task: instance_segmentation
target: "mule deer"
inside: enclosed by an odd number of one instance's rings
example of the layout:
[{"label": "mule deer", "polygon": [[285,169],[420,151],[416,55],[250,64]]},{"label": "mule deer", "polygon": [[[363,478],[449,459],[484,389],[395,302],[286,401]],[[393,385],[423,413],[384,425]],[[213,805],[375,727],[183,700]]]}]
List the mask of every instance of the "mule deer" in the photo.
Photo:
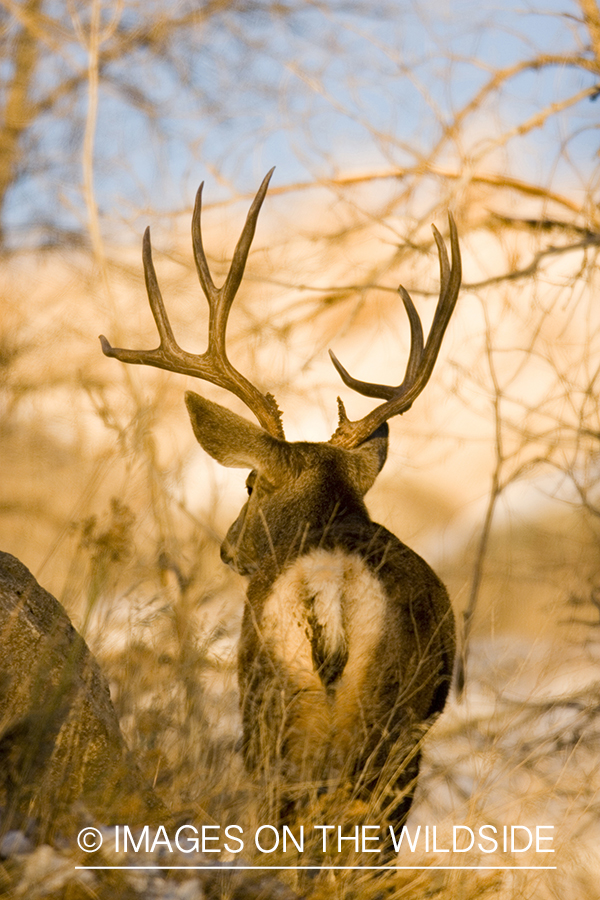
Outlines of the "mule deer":
[{"label": "mule deer", "polygon": [[398,387],[363,382],[352,378],[330,350],[332,361],[345,384],[359,393],[385,401],[359,421],[350,421],[339,398],[339,425],[328,443],[286,442],[277,403],[270,393],[263,394],[230,364],[225,351],[225,332],[229,312],[243,274],[259,213],[273,169],[266,176],[252,204],[223,286],[217,289],[211,277],[201,238],[201,184],[191,222],[194,257],[199,280],[209,305],[208,350],[196,356],[181,349],[176,342],[163,303],[152,260],[149,228],[143,240],[143,262],[149,303],[161,338],[159,348],[149,351],[117,349],[101,336],[102,352],[123,362],[150,365],[207,380],[238,396],[257,418],[261,427],[190,391],[185,398],[195,436],[206,452],[224,466],[252,469],[246,483],[249,497],[222,543],[221,558],[237,572],[249,578],[238,660],[245,762],[249,770],[280,774],[286,787],[284,807],[289,811],[311,782],[322,794],[335,787],[376,809],[380,816],[398,825],[406,820],[418,774],[421,736],[444,706],[450,685],[455,647],[453,612],[444,586],[425,561],[369,516],[363,500],[387,458],[388,418],[407,412],[430,378],[459,290],[462,273],[456,226],[449,214],[452,266],[440,233],[433,227],[441,269],[441,293],[426,344],[420,320],[407,290],[398,288],[410,323],[411,345],[405,378]]}]

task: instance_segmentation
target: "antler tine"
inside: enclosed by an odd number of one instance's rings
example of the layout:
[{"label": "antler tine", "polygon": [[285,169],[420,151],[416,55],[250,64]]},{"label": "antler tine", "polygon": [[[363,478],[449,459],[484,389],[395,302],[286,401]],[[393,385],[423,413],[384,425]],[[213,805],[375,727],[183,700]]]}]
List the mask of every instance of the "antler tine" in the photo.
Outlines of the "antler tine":
[{"label": "antler tine", "polygon": [[144,232],[142,254],[145,282],[151,310],[156,324],[160,339],[159,347],[155,350],[147,351],[138,351],[112,347],[104,335],[100,336],[103,353],[107,356],[114,358],[126,363],[154,365],[162,368],[170,368],[169,355],[183,352],[177,344],[165,309],[152,258],[152,252],[150,234],[150,229],[148,226]]},{"label": "antler tine", "polygon": [[201,220],[202,196],[204,185],[203,181],[199,187],[196,195],[192,219],[192,241],[194,260],[199,280],[203,291],[211,307],[217,298],[218,290],[213,282],[204,250],[201,231]]},{"label": "antler tine", "polygon": [[263,180],[249,210],[245,224],[233,254],[231,266],[222,290],[227,303],[230,306],[241,282],[243,276],[250,247],[254,237],[257,220],[271,180],[275,167],[272,167]]},{"label": "antler tine", "polygon": [[192,222],[192,238],[195,263],[199,279],[209,305],[209,347],[225,355],[225,330],[230,309],[242,279],[251,245],[255,232],[258,216],[267,192],[270,180],[274,171],[274,166],[264,178],[249,210],[245,224],[235,249],[229,271],[222,287],[217,289],[212,279],[203,246],[201,228],[201,206],[203,183],[197,193]]},{"label": "antler tine", "polygon": [[160,337],[160,347],[164,349],[171,348],[178,348],[164,305],[153,261],[150,232],[150,227],[147,227],[144,232],[142,250],[142,255],[145,283],[151,309]]},{"label": "antler tine", "polygon": [[281,422],[281,413],[273,396],[268,393],[264,395],[230,364],[225,349],[225,329],[230,308],[241,281],[260,210],[265,197],[273,168],[263,181],[249,211],[242,233],[235,250],[231,267],[224,285],[218,289],[212,280],[203,248],[200,227],[202,184],[198,190],[192,222],[192,235],[196,268],[201,285],[209,304],[209,333],[207,350],[202,354],[190,354],[177,344],[165,309],[152,258],[149,227],[145,231],[143,243],[143,263],[146,287],[150,306],[160,337],[159,348],[147,351],[113,348],[103,334],[100,339],[104,354],[126,363],[150,365],[178,373],[189,375],[211,382],[238,396],[254,414],[263,428],[274,437],[283,438],[284,434]]},{"label": "antler tine", "polygon": [[352,378],[330,350],[333,363],[345,384],[363,395],[380,398],[386,401],[358,422],[349,421],[340,400],[340,419],[338,428],[331,439],[331,443],[349,448],[355,447],[370,436],[385,421],[408,410],[416,398],[423,390],[432,374],[444,334],[456,304],[462,277],[460,250],[455,222],[450,211],[448,215],[452,261],[451,267],[443,239],[436,227],[432,226],[440,263],[440,295],[425,347],[423,347],[423,333],[421,323],[409,293],[401,286],[399,291],[409,318],[411,333],[411,347],[405,377],[402,383],[396,387],[363,382]]},{"label": "antler tine", "polygon": [[457,300],[461,282],[462,274],[460,251],[456,226],[453,216],[449,210],[448,215],[452,260],[452,267],[450,267],[446,248],[442,236],[436,227],[432,226],[434,236],[438,250],[440,265],[440,298],[433,318],[428,345],[432,335],[441,332],[433,362],[435,362],[443,334],[452,315]]},{"label": "antler tine", "polygon": [[408,315],[411,332],[411,342],[409,358],[404,379],[402,383],[396,387],[361,381],[352,377],[339,361],[331,349],[329,351],[330,358],[343,381],[350,388],[363,395],[387,400],[391,400],[407,384],[414,380],[420,363],[423,351],[423,334],[422,325],[416,309],[410,296],[404,287],[400,286],[398,290]]},{"label": "antler tine", "polygon": [[395,402],[402,407],[391,413],[392,416],[407,411],[428,382],[438,356],[444,334],[455,307],[460,287],[462,275],[460,252],[456,227],[452,214],[449,211],[448,215],[452,258],[452,268],[449,264],[446,248],[442,237],[436,227],[432,226],[439,256],[441,277],[440,294],[418,372],[412,384],[407,386],[407,395],[403,406],[401,396]]}]

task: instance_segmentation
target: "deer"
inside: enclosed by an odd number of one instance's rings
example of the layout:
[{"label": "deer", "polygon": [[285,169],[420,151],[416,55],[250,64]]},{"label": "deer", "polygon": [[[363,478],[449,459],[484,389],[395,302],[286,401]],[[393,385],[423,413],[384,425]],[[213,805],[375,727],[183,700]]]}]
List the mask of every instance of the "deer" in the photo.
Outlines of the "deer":
[{"label": "deer", "polygon": [[231,365],[226,352],[226,327],[232,304],[241,283],[259,215],[274,169],[270,169],[253,200],[222,287],[213,282],[203,245],[201,227],[202,183],[199,188],[192,217],[193,256],[200,284],[209,306],[207,351],[192,355],[178,346],[166,312],[153,262],[149,227],[144,233],[142,258],[148,299],[161,341],[155,350],[114,349],[104,336],[100,337],[103,353],[124,363],[149,365],[208,381],[241,399],[259,424],[189,390],[184,397],[195,437],[205,451],[222,466],[251,470],[246,481],[248,497],[221,545],[221,560],[248,580],[238,651],[238,674],[242,728],[241,748],[247,770],[271,783],[278,778],[284,786],[279,799],[280,822],[298,814],[311,786],[316,797],[341,791],[362,810],[376,811],[381,820],[400,827],[407,819],[417,783],[423,736],[442,711],[450,689],[455,651],[455,621],[447,589],[426,562],[384,527],[372,521],[363,500],[387,460],[389,419],[407,412],[430,379],[461,285],[461,257],[455,221],[448,213],[452,263],[440,232],[432,225],[440,265],[440,293],[427,341],[413,300],[402,285],[399,292],[410,326],[410,346],[404,379],[397,387],[366,382],[353,378],[330,350],[331,359],[344,384],[357,393],[383,401],[359,421],[351,421],[338,397],[338,426],[328,442],[286,441],[279,407],[271,393],[263,393]]}]

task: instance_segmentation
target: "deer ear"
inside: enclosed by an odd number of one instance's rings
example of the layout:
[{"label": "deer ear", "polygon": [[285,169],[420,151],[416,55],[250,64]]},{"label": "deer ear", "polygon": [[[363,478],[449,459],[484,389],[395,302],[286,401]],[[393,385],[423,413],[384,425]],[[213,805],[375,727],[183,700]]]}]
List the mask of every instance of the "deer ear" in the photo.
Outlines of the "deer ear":
[{"label": "deer ear", "polygon": [[229,410],[188,390],[185,395],[185,400],[194,433],[198,441],[207,453],[225,467],[259,469],[269,477],[276,480],[281,470],[282,442],[273,437],[261,428]]},{"label": "deer ear", "polygon": [[389,429],[387,422],[384,422],[373,434],[357,447],[347,452],[352,479],[362,496],[370,489],[383,466],[387,457]]}]

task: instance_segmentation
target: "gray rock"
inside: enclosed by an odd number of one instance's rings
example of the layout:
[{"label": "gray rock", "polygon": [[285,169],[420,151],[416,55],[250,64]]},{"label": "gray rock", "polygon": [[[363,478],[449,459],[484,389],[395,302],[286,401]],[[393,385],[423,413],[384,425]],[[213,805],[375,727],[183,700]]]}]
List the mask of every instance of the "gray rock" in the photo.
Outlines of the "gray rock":
[{"label": "gray rock", "polygon": [[30,839],[20,830],[9,830],[0,840],[0,859],[6,859],[20,855],[31,853],[33,849],[33,845]]},{"label": "gray rock", "polygon": [[27,815],[37,821],[41,834],[50,833],[77,800],[102,822],[126,821],[130,824],[156,822],[167,824],[171,817],[161,800],[145,783],[125,743],[110,696],[108,684],[82,637],[77,633],[60,603],[39,585],[27,568],[10,554],[0,553],[0,799],[5,794],[1,830],[18,827],[19,817]]}]

